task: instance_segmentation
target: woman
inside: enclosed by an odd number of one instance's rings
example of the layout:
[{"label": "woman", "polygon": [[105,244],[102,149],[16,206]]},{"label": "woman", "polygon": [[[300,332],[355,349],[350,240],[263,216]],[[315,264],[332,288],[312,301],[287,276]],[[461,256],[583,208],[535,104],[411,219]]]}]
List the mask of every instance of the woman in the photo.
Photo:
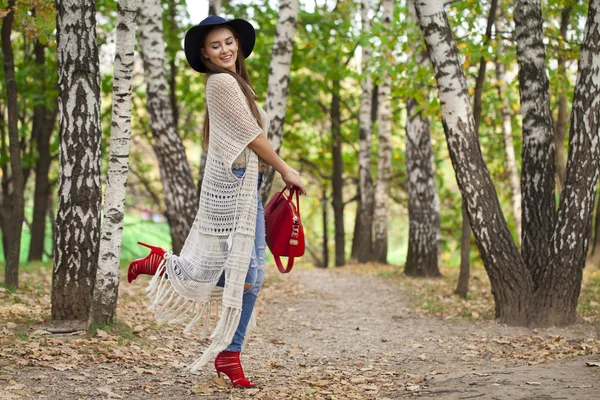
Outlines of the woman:
[{"label": "woman", "polygon": [[195,371],[216,355],[214,365],[218,374],[225,373],[235,386],[252,387],[256,385],[246,379],[240,361],[240,355],[247,327],[252,314],[257,296],[264,279],[265,242],[264,213],[258,191],[267,163],[280,173],[287,187],[297,187],[301,194],[306,194],[298,172],[286,164],[274,151],[265,135],[269,124],[269,117],[256,103],[256,98],[244,61],[252,52],[255,41],[255,31],[250,23],[242,19],[226,20],[217,16],[210,16],[186,33],[185,50],[187,61],[194,70],[206,74],[206,93],[207,115],[204,128],[203,144],[208,150],[198,213],[180,255],[176,256],[159,248],[142,244],[152,249],[150,255],[130,264],[128,278],[130,282],[140,274],[155,275],[147,290],[159,320],[174,322],[189,321],[186,331],[201,320],[206,330],[211,321],[211,312],[221,303],[221,314],[212,333],[213,342],[200,358],[189,367],[191,371]]}]

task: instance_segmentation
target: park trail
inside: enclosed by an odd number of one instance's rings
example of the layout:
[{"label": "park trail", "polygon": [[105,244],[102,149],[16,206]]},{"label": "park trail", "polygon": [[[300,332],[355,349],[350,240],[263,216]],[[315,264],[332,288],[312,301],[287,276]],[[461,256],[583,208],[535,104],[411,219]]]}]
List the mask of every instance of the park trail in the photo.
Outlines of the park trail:
[{"label": "park trail", "polygon": [[184,369],[207,344],[193,335],[182,335],[179,328],[153,323],[151,314],[143,308],[143,282],[122,286],[120,301],[120,320],[128,319],[139,340],[122,346],[114,334],[101,331],[94,338],[72,335],[44,337],[45,342],[0,361],[0,399],[193,399],[399,399],[422,398],[455,399],[600,399],[600,354],[560,357],[560,348],[585,347],[586,343],[600,339],[598,329],[585,324],[564,328],[531,329],[508,327],[495,322],[431,317],[411,308],[405,288],[389,280],[358,274],[346,269],[296,269],[286,276],[270,272],[257,304],[258,326],[251,331],[242,359],[248,377],[259,385],[254,389],[234,389],[218,378],[209,364],[196,375],[187,374]]}]

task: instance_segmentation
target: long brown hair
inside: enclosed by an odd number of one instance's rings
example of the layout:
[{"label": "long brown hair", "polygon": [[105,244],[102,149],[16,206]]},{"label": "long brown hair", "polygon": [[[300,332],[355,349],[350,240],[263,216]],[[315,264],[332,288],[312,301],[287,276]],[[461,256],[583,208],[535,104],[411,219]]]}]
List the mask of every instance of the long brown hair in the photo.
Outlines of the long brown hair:
[{"label": "long brown hair", "polygon": [[[247,101],[251,111],[259,126],[263,129],[261,117],[255,102],[257,98],[248,73],[245,63],[245,58],[242,51],[242,47],[239,42],[239,34],[230,26],[217,25],[216,27],[207,31],[200,42],[199,53],[205,46],[205,41],[208,34],[217,27],[224,27],[232,32],[233,35],[238,42],[238,48],[236,62],[236,73],[221,67],[212,62],[210,59],[206,58],[201,54],[200,59],[207,69],[205,80],[205,85],[211,75],[221,73],[227,73],[235,78],[243,93]],[[203,145],[204,149],[208,149],[208,145],[210,133],[210,128],[208,106],[206,105],[203,133]]]}]

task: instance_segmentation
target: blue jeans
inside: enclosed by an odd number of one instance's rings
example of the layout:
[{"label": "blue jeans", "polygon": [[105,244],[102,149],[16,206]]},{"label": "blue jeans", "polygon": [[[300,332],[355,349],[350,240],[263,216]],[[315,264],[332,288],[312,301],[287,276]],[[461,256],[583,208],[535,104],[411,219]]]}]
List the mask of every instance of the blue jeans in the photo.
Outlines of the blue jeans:
[{"label": "blue jeans", "polygon": [[[264,282],[264,271],[266,252],[266,237],[264,211],[260,193],[258,194],[255,241],[250,263],[244,284],[251,285],[253,287],[244,291],[242,302],[242,311],[240,321],[231,343],[224,351],[232,351],[241,352],[249,322],[261,287]],[[245,168],[232,169],[233,174],[238,178],[242,178],[245,172]],[[217,285],[223,287],[225,282],[224,272],[221,276]],[[257,191],[260,187],[262,182],[263,173],[259,172],[258,186]]]}]

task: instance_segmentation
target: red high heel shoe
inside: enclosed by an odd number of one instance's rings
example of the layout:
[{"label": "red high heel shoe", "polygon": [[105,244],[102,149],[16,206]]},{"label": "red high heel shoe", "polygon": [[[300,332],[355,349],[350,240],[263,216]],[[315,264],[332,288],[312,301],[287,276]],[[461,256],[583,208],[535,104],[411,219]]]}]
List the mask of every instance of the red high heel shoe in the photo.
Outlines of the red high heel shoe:
[{"label": "red high heel shoe", "polygon": [[251,387],[256,387],[256,384],[245,378],[242,366],[240,360],[240,352],[232,352],[224,351],[219,353],[215,359],[214,364],[218,376],[221,377],[221,373],[223,373],[229,377],[234,387],[242,387],[246,388]]},{"label": "red high heel shoe", "polygon": [[128,282],[130,283],[137,278],[138,274],[143,274],[154,275],[163,259],[166,252],[165,250],[157,246],[153,246],[140,242],[137,243],[141,245],[151,249],[151,251],[149,255],[141,259],[138,259],[131,262],[128,269]]}]

